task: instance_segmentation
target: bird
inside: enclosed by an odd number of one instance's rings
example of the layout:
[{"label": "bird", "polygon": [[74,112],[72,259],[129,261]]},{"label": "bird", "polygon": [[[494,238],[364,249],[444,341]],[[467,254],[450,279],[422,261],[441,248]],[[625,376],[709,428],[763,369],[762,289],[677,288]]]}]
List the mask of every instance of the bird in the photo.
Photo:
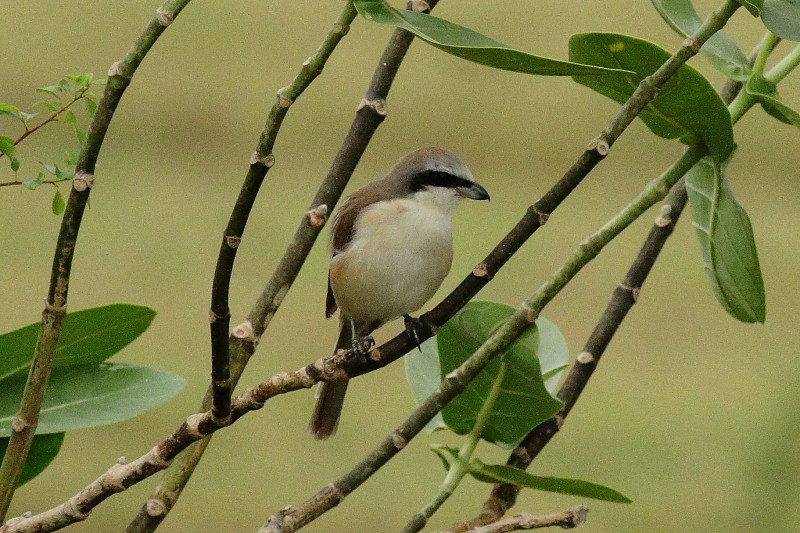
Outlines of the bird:
[{"label": "bird", "polygon": [[[414,330],[415,320],[409,314],[418,310],[435,294],[450,270],[453,256],[452,216],[462,199],[490,200],[489,192],[476,182],[470,170],[458,156],[444,149],[429,147],[415,150],[401,158],[384,177],[370,182],[349,195],[332,216],[329,241],[330,257],[325,318],[329,318],[339,309],[340,332],[334,351],[352,349],[365,355],[371,345],[359,343],[384,323],[403,317],[408,330],[419,346],[419,339]],[[317,440],[326,439],[336,434],[348,382],[320,382],[308,431]]]}]

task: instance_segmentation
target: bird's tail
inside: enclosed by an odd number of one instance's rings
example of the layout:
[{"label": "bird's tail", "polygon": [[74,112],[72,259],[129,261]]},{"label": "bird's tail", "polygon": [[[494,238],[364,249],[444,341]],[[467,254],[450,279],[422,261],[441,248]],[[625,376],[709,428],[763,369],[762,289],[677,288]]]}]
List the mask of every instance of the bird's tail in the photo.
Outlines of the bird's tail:
[{"label": "bird's tail", "polygon": [[[331,437],[336,433],[348,384],[347,380],[342,382],[334,382],[320,383],[316,395],[317,399],[307,431],[317,440],[323,440]],[[351,327],[348,320],[341,320],[340,334],[333,353],[341,349],[352,349],[352,336]]]}]

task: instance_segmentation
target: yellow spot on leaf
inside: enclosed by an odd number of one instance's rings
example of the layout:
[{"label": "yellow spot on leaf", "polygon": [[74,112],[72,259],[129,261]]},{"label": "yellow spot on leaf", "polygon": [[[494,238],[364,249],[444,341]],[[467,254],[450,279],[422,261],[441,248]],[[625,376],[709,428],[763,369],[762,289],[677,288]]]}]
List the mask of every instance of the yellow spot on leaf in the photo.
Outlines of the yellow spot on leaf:
[{"label": "yellow spot on leaf", "polygon": [[608,46],[609,50],[613,53],[622,51],[625,47],[624,43],[622,42],[616,42],[614,43],[613,43]]}]

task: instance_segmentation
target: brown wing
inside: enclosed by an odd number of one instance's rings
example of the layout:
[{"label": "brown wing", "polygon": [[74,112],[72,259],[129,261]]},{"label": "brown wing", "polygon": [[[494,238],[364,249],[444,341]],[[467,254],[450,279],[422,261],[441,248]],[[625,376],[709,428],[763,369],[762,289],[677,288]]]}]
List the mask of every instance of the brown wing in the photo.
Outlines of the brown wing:
[{"label": "brown wing", "polygon": [[[345,251],[348,245],[353,238],[356,219],[362,210],[372,204],[400,196],[396,186],[384,179],[371,182],[357,190],[345,199],[335,213],[331,220],[330,247],[331,258]],[[330,318],[336,311],[338,307],[331,286],[329,272],[326,302],[326,318]]]}]

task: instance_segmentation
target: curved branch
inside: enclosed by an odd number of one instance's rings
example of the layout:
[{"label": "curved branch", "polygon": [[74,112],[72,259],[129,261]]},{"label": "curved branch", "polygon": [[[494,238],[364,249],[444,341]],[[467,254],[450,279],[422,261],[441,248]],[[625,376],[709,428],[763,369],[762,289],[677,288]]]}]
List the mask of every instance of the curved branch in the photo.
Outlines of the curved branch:
[{"label": "curved branch", "polygon": [[0,522],[4,518],[15,490],[15,486],[26,460],[38,422],[41,403],[48,382],[63,318],[66,312],[68,291],[73,257],[84,210],[87,204],[94,180],[95,164],[105,136],[118,104],[137,68],[158,38],[190,0],[169,0],[158,10],[123,60],[112,64],[108,74],[108,81],[90,126],[86,141],[81,150],[55,249],[49,287],[33,361],[18,412],[14,419],[13,430],[0,471]]}]

